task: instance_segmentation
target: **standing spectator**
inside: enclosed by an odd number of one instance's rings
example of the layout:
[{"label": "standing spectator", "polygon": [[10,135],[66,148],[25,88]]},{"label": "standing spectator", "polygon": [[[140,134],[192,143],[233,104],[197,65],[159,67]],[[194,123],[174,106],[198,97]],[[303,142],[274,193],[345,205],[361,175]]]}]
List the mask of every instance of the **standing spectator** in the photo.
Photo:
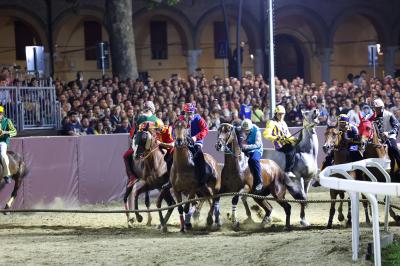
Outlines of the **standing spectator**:
[{"label": "standing spectator", "polygon": [[337,111],[337,109],[336,108],[332,108],[330,111],[329,115],[327,119],[327,126],[330,127],[336,127],[338,122]]},{"label": "standing spectator", "polygon": [[251,107],[249,98],[246,98],[244,103],[240,106],[240,111],[239,115],[240,119],[244,120],[245,119],[251,119],[252,113],[252,105]]},{"label": "standing spectator", "polygon": [[359,123],[360,125],[360,120],[359,115],[360,109],[359,105],[356,104],[354,107],[354,109],[350,110],[347,114],[349,118],[349,123],[358,127]]}]

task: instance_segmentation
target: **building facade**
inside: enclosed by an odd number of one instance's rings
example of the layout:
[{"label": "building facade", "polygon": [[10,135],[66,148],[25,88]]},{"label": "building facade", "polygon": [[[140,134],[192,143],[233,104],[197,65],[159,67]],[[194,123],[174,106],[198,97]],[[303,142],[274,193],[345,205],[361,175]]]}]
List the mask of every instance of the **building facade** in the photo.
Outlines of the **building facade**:
[{"label": "building facade", "polygon": [[[356,75],[363,69],[372,74],[372,69],[368,64],[368,44],[380,44],[381,49],[375,74],[379,77],[389,74],[400,68],[400,0],[274,0],[276,74],[280,78],[304,77],[308,82],[319,82],[333,79],[344,80],[350,72]],[[15,65],[25,68],[25,45],[43,45],[48,55],[48,65],[53,66],[54,76],[64,80],[74,79],[77,71],[83,71],[85,78],[100,77],[102,73],[96,66],[96,44],[101,41],[108,41],[108,32],[104,19],[104,0],[0,0],[0,65],[8,66]],[[220,0],[183,0],[176,6],[161,6],[151,9],[147,7],[145,0],[133,0],[133,11],[132,22],[134,26],[138,71],[143,75],[147,74],[158,80],[176,74],[184,77],[199,67],[209,76],[227,76],[227,60],[222,58],[224,53],[223,46],[226,36],[224,15]],[[267,0],[243,0],[243,15],[240,30],[241,40],[245,42],[242,67],[242,72],[264,73],[266,64],[265,59],[269,51],[266,43],[267,13]],[[226,0],[226,11],[229,28],[229,39],[232,49],[236,48],[236,23],[238,11],[238,0]]]}]

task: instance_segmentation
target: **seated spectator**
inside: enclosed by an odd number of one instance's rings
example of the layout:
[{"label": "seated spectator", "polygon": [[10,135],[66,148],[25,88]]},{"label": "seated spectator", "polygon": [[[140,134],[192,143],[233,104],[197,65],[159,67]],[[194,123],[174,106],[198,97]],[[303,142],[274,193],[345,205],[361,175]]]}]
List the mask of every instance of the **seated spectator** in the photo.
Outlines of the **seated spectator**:
[{"label": "seated spectator", "polygon": [[120,126],[117,126],[115,131],[113,132],[117,134],[122,133],[129,133],[131,129],[131,127],[128,119],[126,118],[124,119],[123,119]]},{"label": "seated spectator", "polygon": [[104,127],[102,122],[101,121],[97,121],[99,122],[96,122],[94,129],[94,134],[97,135],[101,135],[106,134],[104,130]]},{"label": "seated spectator", "polygon": [[78,115],[76,112],[72,111],[70,111],[68,115],[68,122],[66,123],[66,127],[65,132],[66,130],[67,135],[73,136],[77,136],[82,135],[83,131],[83,129],[79,121],[78,120]]},{"label": "seated spectator", "polygon": [[94,130],[91,126],[90,124],[91,124],[88,117],[87,116],[83,116],[81,121],[82,129],[82,135],[92,135],[94,134]]}]

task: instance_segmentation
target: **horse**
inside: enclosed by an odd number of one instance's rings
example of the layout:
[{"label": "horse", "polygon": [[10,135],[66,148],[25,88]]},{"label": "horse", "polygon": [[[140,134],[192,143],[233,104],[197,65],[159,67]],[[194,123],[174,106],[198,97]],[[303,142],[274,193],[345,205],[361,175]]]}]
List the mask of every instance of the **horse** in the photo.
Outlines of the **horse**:
[{"label": "horse", "polygon": [[[247,193],[252,192],[253,184],[253,177],[247,162],[247,158],[241,150],[236,129],[233,125],[226,123],[222,123],[218,130],[218,136],[215,150],[225,152],[225,160],[221,175],[222,182],[220,193],[240,192]],[[287,185],[293,183],[282,170],[273,160],[263,159],[260,162],[262,171],[263,183],[263,197],[271,193],[284,210],[286,215],[285,229],[289,231],[290,227],[291,204],[279,200],[284,200],[286,191]],[[265,214],[261,224],[265,225],[271,221],[270,215],[272,211],[272,206],[266,200],[254,198],[254,200],[264,209]],[[239,224],[236,214],[236,207],[238,202],[239,196],[232,197],[232,223],[234,228],[237,228]],[[246,210],[247,219],[251,221],[251,213],[247,202],[246,197],[241,197]],[[305,199],[300,193],[294,194],[296,199]],[[291,188],[296,189],[292,186],[289,186],[289,192]]]},{"label": "horse", "polygon": [[[138,210],[138,199],[140,194],[144,193],[148,194],[152,190],[156,189],[164,193],[157,199],[157,208],[161,208],[161,199],[165,199],[168,205],[169,206],[175,204],[175,202],[170,191],[171,190],[162,189],[163,185],[169,181],[169,174],[166,161],[164,159],[164,154],[159,145],[153,132],[149,129],[150,123],[148,123],[144,129],[138,134],[137,147],[135,155],[135,159],[141,158],[143,162],[143,169],[142,178],[136,183],[137,185],[134,192],[135,198],[135,210]],[[143,219],[139,213],[135,212],[136,217],[139,222]],[[171,214],[173,209],[169,209],[167,215],[168,218]]]},{"label": "horse", "polygon": [[[188,136],[187,121],[177,120],[174,125],[175,139],[175,148],[173,156],[173,162],[170,175],[170,181],[176,200],[178,203],[182,202],[182,194],[188,195],[188,199],[194,199],[199,192],[205,197],[214,195],[219,192],[221,185],[221,180],[220,173],[216,160],[210,155],[205,153],[204,158],[208,168],[206,179],[206,189],[202,190],[198,183],[195,172],[195,168],[192,156],[188,146],[193,144],[190,137]],[[178,209],[180,216],[180,231],[184,233],[186,229],[191,229],[192,226],[190,220],[193,210],[190,206],[190,204],[186,204],[185,207],[179,206]],[[215,226],[220,227],[220,223],[219,198],[214,198],[209,210],[207,220],[207,225],[209,226],[213,225],[213,212],[215,216]],[[168,220],[161,218],[164,229]],[[185,211],[185,218],[184,220],[183,213]],[[159,217],[163,217],[161,213]]]},{"label": "horse", "polygon": [[[126,213],[128,227],[132,226],[134,222],[134,218],[131,218],[129,213],[131,202],[129,201],[128,203],[129,196],[131,195],[133,188],[138,181],[143,175],[144,167],[144,163],[142,158],[138,158],[134,155],[131,162],[132,164],[133,172],[135,173],[136,179],[134,180],[128,179],[127,182],[125,189],[124,198],[123,196],[124,207],[127,212]],[[149,194],[147,191],[145,194],[145,204],[148,210],[150,207],[150,199]],[[152,219],[150,211],[148,214],[148,218],[147,225],[150,225]],[[137,220],[140,224],[142,222],[143,218],[141,215],[137,215]],[[133,141],[131,145],[134,145]],[[133,150],[136,150],[136,146],[135,149]]]},{"label": "horse", "polygon": [[[317,163],[318,151],[318,138],[314,127],[319,123],[318,116],[319,118],[319,111],[316,109],[302,112],[304,118],[303,125],[298,141],[295,147],[294,166],[292,171],[295,177],[292,181],[296,187],[296,191],[302,190],[302,192],[306,197],[312,180],[318,180],[318,167]],[[264,149],[263,158],[266,159],[270,159],[274,161],[283,169],[285,169],[286,162],[286,158],[284,153],[271,149]],[[306,203],[301,203],[300,220],[300,224],[304,226],[310,226],[309,222],[305,219],[305,211]]]},{"label": "horse", "polygon": [[[18,191],[21,186],[23,178],[26,176],[27,172],[27,168],[25,163],[22,157],[19,153],[11,151],[7,151],[7,153],[9,160],[9,165],[12,179],[14,180],[14,188],[9,199],[6,204],[4,209],[6,210],[11,208],[14,201],[17,196]],[[4,188],[6,184],[3,178],[2,178],[0,182],[0,191]],[[4,173],[4,167],[1,163],[0,166],[0,177],[3,177]],[[7,212],[3,212],[4,214],[8,214]]]},{"label": "horse", "polygon": [[[335,165],[342,164],[350,162],[350,153],[348,147],[348,142],[343,139],[341,132],[337,128],[333,127],[329,127],[325,133],[325,142],[323,146],[324,152],[328,154],[333,152],[333,164]],[[345,198],[345,192],[343,191],[331,189],[330,192],[330,200],[336,200],[338,194],[342,200]],[[335,202],[331,202],[331,204],[327,228],[330,229],[332,228],[333,219],[335,212]],[[344,221],[343,208],[343,202],[340,202],[338,210],[338,219],[341,223]],[[363,202],[364,210],[365,210],[366,222],[370,223],[368,212],[368,204],[365,202]],[[357,170],[351,174],[357,181],[363,179],[362,175]],[[347,218],[348,218],[347,224],[349,225],[351,222],[351,213],[350,202],[349,205]],[[322,170],[330,164],[324,164],[321,169]],[[338,178],[342,178],[339,174]],[[365,196],[362,197],[365,198]]]},{"label": "horse", "polygon": [[[362,144],[363,142],[365,147],[364,154],[364,158],[381,158],[390,159],[391,163],[391,171],[390,169],[391,182],[400,182],[399,177],[399,167],[396,162],[395,158],[389,158],[388,154],[387,145],[381,142],[378,131],[376,123],[372,121],[374,118],[364,118],[359,114],[360,117],[359,132],[362,137]],[[368,168],[373,174],[379,182],[385,182],[386,180],[382,173],[374,168]],[[391,206],[389,210],[390,215],[394,220],[398,224],[400,224],[400,216],[395,214]]]}]

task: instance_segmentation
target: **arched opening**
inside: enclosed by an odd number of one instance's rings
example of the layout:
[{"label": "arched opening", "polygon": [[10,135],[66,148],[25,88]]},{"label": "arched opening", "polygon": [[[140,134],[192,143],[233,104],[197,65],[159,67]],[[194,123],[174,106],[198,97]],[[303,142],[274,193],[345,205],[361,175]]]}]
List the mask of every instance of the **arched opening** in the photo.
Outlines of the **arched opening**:
[{"label": "arched opening", "polygon": [[[368,64],[368,45],[379,43],[379,33],[370,19],[366,16],[353,14],[342,19],[336,29],[333,39],[333,53],[330,66],[331,72],[331,78],[335,78],[339,80],[345,80],[348,74],[351,73],[355,76],[359,74],[361,70],[366,70],[372,77],[373,73],[373,69]],[[382,56],[379,56],[378,67],[376,67],[376,75],[380,77],[383,72],[383,60]]]},{"label": "arched opening", "polygon": [[10,16],[0,16],[0,36],[3,36],[0,39],[0,64],[4,66],[10,66],[15,64],[23,69],[26,67],[25,46],[39,45],[43,44],[41,39],[38,33],[35,29],[33,25],[28,22],[18,18]]},{"label": "arched opening", "polygon": [[281,79],[285,78],[286,79],[290,80],[297,77],[305,77],[305,72],[304,55],[301,48],[299,41],[295,38],[289,35],[285,34],[280,34],[275,37],[276,56],[275,54],[276,62],[276,76]]},{"label": "arched opening", "polygon": [[140,76],[144,77],[148,75],[157,80],[168,78],[175,73],[185,79],[187,75],[186,52],[191,46],[189,25],[183,21],[186,19],[177,14],[171,13],[173,11],[161,9],[153,12],[141,13],[134,17],[134,25],[141,25],[134,27],[137,63]]},{"label": "arched opening", "polygon": [[[65,16],[56,27],[57,31],[55,32],[54,41],[55,46],[54,53],[55,58],[54,62],[55,72],[55,76],[64,80],[71,80],[75,79],[77,71],[84,71],[84,78],[99,78],[102,74],[102,70],[97,68],[96,53],[96,45],[100,42],[108,42],[109,40],[108,34],[106,29],[103,25],[101,19],[95,16],[87,15],[71,15]],[[111,73],[111,58],[109,58],[110,62],[110,68],[105,70],[107,74]]]}]

